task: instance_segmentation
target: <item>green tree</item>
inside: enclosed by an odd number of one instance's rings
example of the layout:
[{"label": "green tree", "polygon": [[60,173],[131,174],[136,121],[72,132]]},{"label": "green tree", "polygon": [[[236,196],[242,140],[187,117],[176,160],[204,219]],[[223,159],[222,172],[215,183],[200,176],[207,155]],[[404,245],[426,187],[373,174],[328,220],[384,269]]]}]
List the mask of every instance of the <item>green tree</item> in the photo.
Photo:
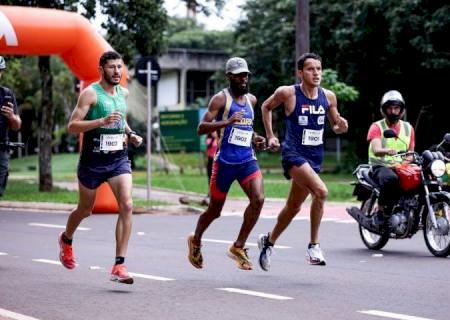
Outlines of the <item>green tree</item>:
[{"label": "green tree", "polygon": [[132,63],[132,58],[138,54],[143,56],[156,55],[160,54],[164,50],[163,32],[167,27],[167,14],[163,6],[163,0],[148,0],[134,1],[112,0],[100,0],[101,13],[107,16],[107,21],[101,25],[107,32],[106,38],[116,51],[118,51],[123,57],[126,64]]},{"label": "green tree", "polygon": [[[39,56],[38,64],[41,82],[41,104],[39,140],[39,191],[51,191],[53,186],[51,163],[52,141],[52,136],[54,125],[54,120],[55,106],[53,100],[53,76],[51,71],[50,56]],[[71,0],[5,0],[3,4],[32,7],[51,8],[72,11],[76,11],[79,1]]]},{"label": "green tree", "polygon": [[[108,32],[108,39],[114,48],[123,54],[125,61],[130,61],[135,54],[150,55],[159,53],[162,46],[162,33],[166,25],[166,14],[162,6],[162,0],[123,1],[109,0],[100,0],[101,12],[108,16],[108,21],[102,25]],[[66,96],[54,95],[53,86],[54,76],[51,70],[50,56],[39,56],[38,61],[41,82],[40,91],[41,106],[40,110],[39,139],[39,191],[51,191],[53,184],[51,164],[52,141],[55,123],[55,100],[64,107],[59,114],[67,116],[67,105],[74,103]],[[96,0],[5,0],[2,4],[35,7],[50,8],[76,12],[80,7],[85,9],[85,17],[90,18],[95,17]],[[69,88],[67,75],[61,74],[61,84],[65,89]]]},{"label": "green tree", "polygon": [[[252,71],[251,90],[257,97],[261,104],[278,86],[296,83],[296,73],[292,70],[296,70],[295,51],[295,12],[296,0],[248,0],[243,8],[247,13],[247,18],[239,21],[235,34],[237,44],[235,54],[240,55],[246,58]],[[340,103],[357,100],[358,92],[356,88],[348,86],[342,81],[338,81],[337,72],[332,70],[324,70],[322,86],[336,91]],[[283,129],[281,120],[284,116],[281,108],[275,111],[274,118],[274,129],[280,134]],[[334,69],[335,65],[329,64],[327,59],[324,59],[323,67]],[[312,45],[312,51],[322,53]],[[259,107],[255,116],[260,117]]]},{"label": "green tree", "polygon": [[210,50],[219,50],[228,49],[231,54],[231,49],[233,45],[233,31],[206,31],[203,25],[196,23],[195,19],[187,18],[169,18],[169,26],[166,32],[167,43],[170,48],[180,48]]},{"label": "green tree", "polygon": [[225,0],[181,0],[186,3],[186,6],[189,11],[195,14],[201,12],[208,16],[211,14],[211,8],[210,3],[213,3],[218,12],[222,9],[225,3]]},{"label": "green tree", "polygon": [[[414,1],[402,0],[394,2],[387,0],[329,0],[310,2],[310,51],[319,53],[323,59],[323,66],[337,71],[341,82],[354,87],[359,93],[358,100],[344,102],[344,108],[340,108],[348,118],[350,125],[347,138],[355,143],[357,153],[361,159],[367,156],[366,134],[370,123],[380,118],[379,101],[384,92],[391,89],[397,89],[404,95],[407,105],[407,119],[414,124],[418,118],[425,119],[434,127],[427,127],[427,121],[419,121],[416,133],[417,146],[419,150],[439,141],[448,129],[448,117],[442,117],[442,109],[446,104],[445,98],[446,82],[436,80],[446,78],[450,72],[450,45],[446,37],[450,30],[450,5],[448,1],[440,0],[433,1],[423,0]],[[295,0],[248,0],[244,6],[247,16],[245,20],[240,21],[236,31],[237,43],[236,54],[242,55],[248,60],[253,72],[252,90],[262,102],[279,84],[295,82],[293,72],[295,45]],[[328,75],[325,72],[323,82],[325,88]]]},{"label": "green tree", "polygon": [[350,126],[351,136],[356,137],[360,157],[364,159],[367,155],[366,133],[371,122],[381,117],[379,110],[379,102],[382,95],[386,90],[395,89],[400,90],[406,99],[408,120],[414,124],[424,109],[428,110],[427,120],[434,128],[424,126],[424,120],[418,123],[416,135],[418,151],[439,141],[448,128],[448,123],[442,115],[440,110],[446,103],[442,94],[446,89],[446,82],[435,79],[443,79],[450,73],[450,46],[446,37],[450,30],[450,6],[447,1],[409,1],[367,0],[351,1],[335,0],[324,3],[315,3],[311,7],[311,25],[312,43],[321,49],[323,54],[343,77],[344,81],[355,85],[361,94],[357,104],[353,105],[354,111],[349,121],[357,125]]}]

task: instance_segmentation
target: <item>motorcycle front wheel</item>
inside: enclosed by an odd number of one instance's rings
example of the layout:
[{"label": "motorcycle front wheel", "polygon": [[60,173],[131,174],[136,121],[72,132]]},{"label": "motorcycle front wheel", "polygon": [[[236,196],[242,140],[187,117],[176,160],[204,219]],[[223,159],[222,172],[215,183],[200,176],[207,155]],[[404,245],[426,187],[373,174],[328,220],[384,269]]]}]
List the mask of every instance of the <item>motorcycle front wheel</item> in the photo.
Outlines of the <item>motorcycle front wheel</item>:
[{"label": "motorcycle front wheel", "polygon": [[[360,225],[358,225],[360,235],[363,242],[366,247],[371,250],[379,250],[383,248],[387,243],[389,239],[389,232],[385,230],[381,235],[376,234],[371,232],[365,228]],[[371,208],[371,199],[367,199],[362,203],[361,210],[367,217],[371,217],[375,214],[377,206],[376,200]]]},{"label": "motorcycle front wheel", "polygon": [[424,239],[427,247],[432,254],[437,257],[447,257],[450,253],[450,236],[449,213],[450,202],[441,201],[432,204],[432,207],[435,213],[438,228],[434,228],[429,214],[427,213],[423,219],[424,223],[423,231],[424,233]]}]

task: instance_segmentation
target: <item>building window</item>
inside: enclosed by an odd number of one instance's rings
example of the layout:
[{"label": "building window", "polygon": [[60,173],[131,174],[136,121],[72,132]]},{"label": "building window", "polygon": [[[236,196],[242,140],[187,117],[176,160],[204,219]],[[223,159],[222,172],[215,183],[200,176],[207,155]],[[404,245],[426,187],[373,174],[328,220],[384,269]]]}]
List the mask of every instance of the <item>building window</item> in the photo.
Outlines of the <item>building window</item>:
[{"label": "building window", "polygon": [[208,71],[210,72],[194,71],[188,71],[187,73],[186,104],[188,105],[196,103],[197,98],[205,99],[206,103],[207,103],[214,93],[214,82],[211,78],[214,72]]}]

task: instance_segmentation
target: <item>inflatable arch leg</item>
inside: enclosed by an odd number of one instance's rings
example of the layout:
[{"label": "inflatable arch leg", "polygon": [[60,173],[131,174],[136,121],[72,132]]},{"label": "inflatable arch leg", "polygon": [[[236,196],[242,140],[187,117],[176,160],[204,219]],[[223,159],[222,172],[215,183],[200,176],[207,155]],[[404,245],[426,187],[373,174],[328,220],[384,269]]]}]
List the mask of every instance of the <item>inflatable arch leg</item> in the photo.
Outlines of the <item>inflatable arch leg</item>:
[{"label": "inflatable arch leg", "polygon": [[[82,88],[99,79],[98,68],[98,62],[101,55],[106,51],[113,50],[111,46],[103,39],[91,25],[87,19],[76,13],[52,9],[48,9],[12,6],[0,6],[0,53],[15,55],[59,55],[73,73],[82,82]],[[93,213],[117,213],[120,208],[108,184],[102,184],[98,190]],[[127,73],[125,69],[121,84],[126,87]]]}]

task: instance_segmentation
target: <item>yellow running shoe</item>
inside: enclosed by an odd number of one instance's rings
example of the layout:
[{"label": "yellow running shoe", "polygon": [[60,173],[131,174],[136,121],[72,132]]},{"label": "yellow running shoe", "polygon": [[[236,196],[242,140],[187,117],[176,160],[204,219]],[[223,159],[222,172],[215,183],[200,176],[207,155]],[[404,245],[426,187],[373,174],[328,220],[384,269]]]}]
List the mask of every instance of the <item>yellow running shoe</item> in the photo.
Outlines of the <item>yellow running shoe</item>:
[{"label": "yellow running shoe", "polygon": [[248,256],[248,248],[238,248],[234,246],[234,244],[228,248],[227,254],[231,259],[235,260],[238,267],[239,268],[243,270],[252,270],[252,264]]},{"label": "yellow running shoe", "polygon": [[188,257],[189,260],[192,265],[196,268],[201,269],[203,266],[203,259],[201,251],[201,246],[199,246],[195,245],[193,241],[194,239],[194,235],[193,233],[188,236],[187,241],[189,250]]}]

